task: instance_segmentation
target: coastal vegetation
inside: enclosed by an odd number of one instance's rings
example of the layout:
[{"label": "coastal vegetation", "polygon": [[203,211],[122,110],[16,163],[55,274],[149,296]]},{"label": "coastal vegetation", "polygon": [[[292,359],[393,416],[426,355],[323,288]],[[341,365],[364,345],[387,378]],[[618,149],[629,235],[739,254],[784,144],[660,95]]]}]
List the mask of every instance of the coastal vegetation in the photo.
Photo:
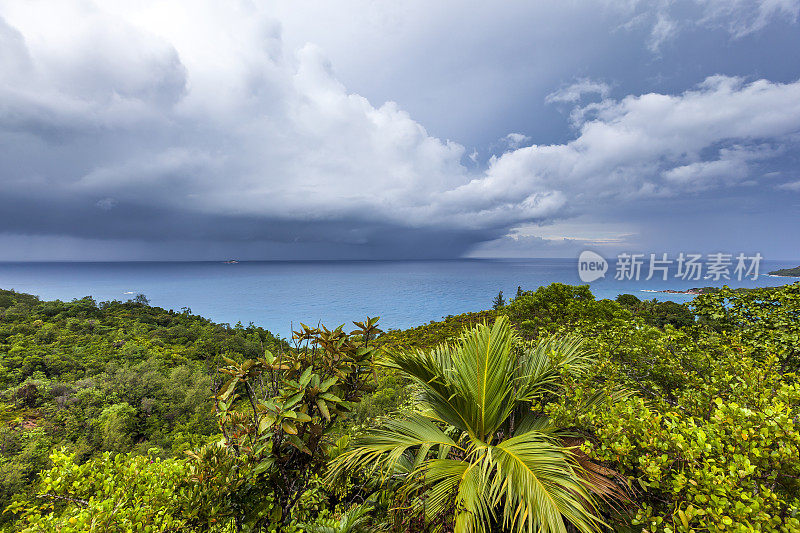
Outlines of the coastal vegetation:
[{"label": "coastal vegetation", "polygon": [[[405,500],[400,509],[423,509],[418,524],[436,524],[443,530],[470,531],[490,531],[500,528],[510,531],[562,530],[567,522],[582,531],[593,531],[600,527],[592,493],[607,494],[608,479],[589,476],[577,460],[569,445],[571,433],[555,424],[546,412],[548,404],[563,393],[560,376],[580,377],[595,364],[594,356],[583,348],[583,341],[576,337],[543,337],[538,343],[521,345],[505,317],[500,316],[491,327],[479,324],[452,344],[443,344],[433,350],[412,352],[396,351],[389,354],[384,366],[406,375],[419,389],[419,402],[407,413],[359,436],[351,448],[331,463],[331,477],[362,468],[382,479],[392,478],[393,491]],[[413,520],[406,522],[406,529],[412,529]]]},{"label": "coastal vegetation", "polygon": [[800,277],[800,266],[797,267],[784,269],[780,269],[773,271],[769,272],[769,275],[779,276],[794,277]]},{"label": "coastal vegetation", "polygon": [[616,301],[595,299],[587,286],[552,285],[518,293],[509,302],[495,300],[492,310],[455,316],[407,330],[380,331],[376,317],[354,323],[354,329],[303,326],[287,341],[255,326],[217,324],[196,315],[151,307],[143,296],[128,302],[46,302],[30,295],[0,290],[0,527],[4,531],[55,532],[102,531],[190,532],[525,531],[800,531],[800,384],[797,380],[800,351],[800,282],[782,287],[737,291],[725,288],[699,295],[689,305],[620,296]]}]

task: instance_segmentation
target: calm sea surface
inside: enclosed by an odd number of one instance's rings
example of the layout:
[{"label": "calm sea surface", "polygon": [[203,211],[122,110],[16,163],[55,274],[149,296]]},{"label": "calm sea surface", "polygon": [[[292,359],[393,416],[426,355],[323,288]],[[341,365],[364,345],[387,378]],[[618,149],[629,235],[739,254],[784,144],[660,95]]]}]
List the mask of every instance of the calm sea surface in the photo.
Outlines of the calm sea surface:
[{"label": "calm sea surface", "polygon": [[[223,323],[252,322],[282,336],[289,335],[291,322],[314,324],[320,321],[330,326],[379,315],[383,329],[416,326],[448,315],[490,308],[495,295],[502,289],[507,297],[513,296],[518,285],[527,290],[555,282],[579,284],[576,259],[531,259],[519,260],[243,262],[236,264],[213,262],[43,263],[0,263],[0,288],[35,294],[44,299],[69,300],[89,295],[98,300],[126,300],[138,293],[146,294],[152,305],[178,310],[188,306],[193,312]],[[692,296],[645,292],[665,289],[684,290],[692,287],[724,284],[708,280],[688,281],[673,278],[633,281],[615,281],[613,263],[605,278],[590,284],[596,298],[613,298],[622,293],[633,293],[640,297],[685,302]],[[793,282],[799,279],[762,276],[757,281],[724,281],[733,287],[774,286]],[[797,262],[762,261],[761,272],[797,266]]]}]

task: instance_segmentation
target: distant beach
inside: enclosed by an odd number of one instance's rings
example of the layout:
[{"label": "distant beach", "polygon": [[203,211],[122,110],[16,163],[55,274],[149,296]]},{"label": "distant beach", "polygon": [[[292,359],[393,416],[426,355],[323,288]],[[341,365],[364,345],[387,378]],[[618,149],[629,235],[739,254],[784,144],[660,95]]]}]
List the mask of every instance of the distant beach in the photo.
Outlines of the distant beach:
[{"label": "distant beach", "polygon": [[667,289],[659,290],[645,289],[641,289],[640,292],[672,294],[698,295],[710,292],[715,288],[709,287],[705,288],[693,288],[685,290],[679,290]]}]

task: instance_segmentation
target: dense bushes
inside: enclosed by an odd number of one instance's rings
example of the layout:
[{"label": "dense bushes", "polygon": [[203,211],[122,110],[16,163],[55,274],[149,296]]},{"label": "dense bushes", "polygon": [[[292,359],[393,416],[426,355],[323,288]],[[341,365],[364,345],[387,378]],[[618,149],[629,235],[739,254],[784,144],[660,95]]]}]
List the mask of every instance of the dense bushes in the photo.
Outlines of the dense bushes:
[{"label": "dense bushes", "polygon": [[[30,490],[39,472],[50,464],[49,452],[62,447],[80,463],[105,451],[149,453],[162,457],[178,456],[208,441],[217,431],[212,398],[214,375],[223,355],[245,357],[260,354],[266,348],[281,350],[287,345],[259,327],[228,327],[188,313],[177,313],[134,302],[103,302],[97,305],[90,297],[70,302],[43,302],[32,296],[9,291],[0,291],[0,507],[6,508],[13,494]],[[0,524],[12,517],[7,513],[0,515]]]},{"label": "dense bushes", "polygon": [[[635,320],[597,331],[591,342],[607,357],[602,374],[577,385],[553,415],[571,423],[588,437],[584,447],[588,454],[627,475],[637,493],[629,524],[645,531],[747,531],[751,530],[800,531],[800,435],[797,422],[800,412],[800,388],[794,374],[787,373],[787,353],[792,354],[794,337],[773,329],[782,316],[797,316],[800,284],[782,288],[748,292],[724,290],[698,297],[692,306],[704,324],[659,329]],[[612,382],[637,393],[623,402],[587,405],[580,400]],[[767,300],[774,303],[765,314],[761,303]]]},{"label": "dense bushes", "polygon": [[[483,445],[424,410],[440,383],[416,382],[381,364],[381,356],[365,344],[375,331],[348,335],[339,330],[305,330],[297,338],[310,344],[291,347],[258,328],[220,326],[195,316],[154,309],[141,303],[41,302],[30,296],[0,291],[0,480],[4,504],[18,493],[6,517],[24,516],[12,528],[39,531],[85,531],[93,516],[98,530],[128,531],[128,522],[149,531],[365,531],[376,526],[390,531],[451,531],[457,517],[456,494],[438,490],[438,516],[398,509],[398,502],[426,504],[435,456],[460,465],[467,457],[426,444],[393,456],[396,472],[371,471],[354,462],[334,484],[315,474],[333,460],[345,461],[353,446],[411,416],[424,415],[431,431],[471,450],[483,450],[509,440],[503,430]],[[493,323],[503,315],[528,343],[549,336],[579,335],[591,357],[579,370],[555,364],[547,395],[519,399],[539,419],[561,429],[558,437],[576,463],[630,499],[620,502],[598,501],[597,515],[612,529],[623,531],[800,531],[800,386],[796,375],[800,345],[800,284],[748,291],[724,289],[699,295],[691,305],[641,300],[629,295],[614,301],[596,300],[588,288],[556,284],[533,291],[520,291],[512,301],[496,310],[461,315],[405,331],[389,331],[374,343],[408,361],[442,358],[458,335],[481,322]],[[506,503],[500,491],[491,490],[499,517]],[[446,403],[458,397],[457,390],[436,400]],[[451,344],[432,355],[430,349],[447,340]],[[217,366],[226,371],[227,386],[216,375]],[[557,363],[555,350],[539,360]],[[422,349],[416,357],[404,357],[408,349]],[[447,373],[441,383],[458,382]]]},{"label": "dense bushes", "polygon": [[485,322],[492,323],[496,315],[494,310],[466,313],[458,315],[444,317],[442,321],[431,321],[430,323],[405,330],[389,330],[377,339],[378,345],[400,347],[412,349],[419,348],[431,348],[444,340],[457,337],[465,328],[469,328]]},{"label": "dense bushes", "polygon": [[59,452],[52,454],[53,467],[44,474],[35,497],[30,500],[16,502],[9,510],[20,513],[19,527],[21,531],[30,532],[76,533],[91,531],[101,531],[109,533],[144,532],[176,532],[184,530],[194,505],[191,492],[187,490],[189,472],[186,462],[181,460],[162,460],[153,457],[106,453],[81,464],[75,462],[75,457]]}]

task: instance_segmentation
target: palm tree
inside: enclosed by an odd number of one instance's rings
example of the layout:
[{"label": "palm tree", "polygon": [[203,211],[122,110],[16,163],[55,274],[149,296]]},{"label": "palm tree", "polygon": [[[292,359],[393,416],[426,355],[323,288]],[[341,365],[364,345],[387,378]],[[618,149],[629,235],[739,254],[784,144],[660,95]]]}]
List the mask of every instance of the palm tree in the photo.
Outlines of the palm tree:
[{"label": "palm tree", "polygon": [[371,507],[368,503],[355,507],[342,514],[339,520],[329,519],[307,524],[301,524],[302,530],[308,533],[369,533],[375,530],[369,526],[369,514]]},{"label": "palm tree", "polygon": [[334,460],[330,476],[369,465],[381,472],[385,482],[400,480],[400,489],[415,496],[416,505],[423,508],[427,520],[451,512],[456,533],[487,532],[497,530],[520,532],[566,532],[568,523],[581,532],[597,531],[604,526],[597,513],[592,485],[596,475],[580,466],[576,453],[563,442],[567,435],[544,414],[544,405],[559,393],[562,372],[577,376],[587,371],[594,360],[579,337],[547,338],[524,347],[503,316],[491,326],[480,325],[463,334],[455,344],[443,344],[429,352],[391,353],[386,364],[410,377],[420,388],[419,409],[401,419],[390,421],[356,440],[351,450]]}]

